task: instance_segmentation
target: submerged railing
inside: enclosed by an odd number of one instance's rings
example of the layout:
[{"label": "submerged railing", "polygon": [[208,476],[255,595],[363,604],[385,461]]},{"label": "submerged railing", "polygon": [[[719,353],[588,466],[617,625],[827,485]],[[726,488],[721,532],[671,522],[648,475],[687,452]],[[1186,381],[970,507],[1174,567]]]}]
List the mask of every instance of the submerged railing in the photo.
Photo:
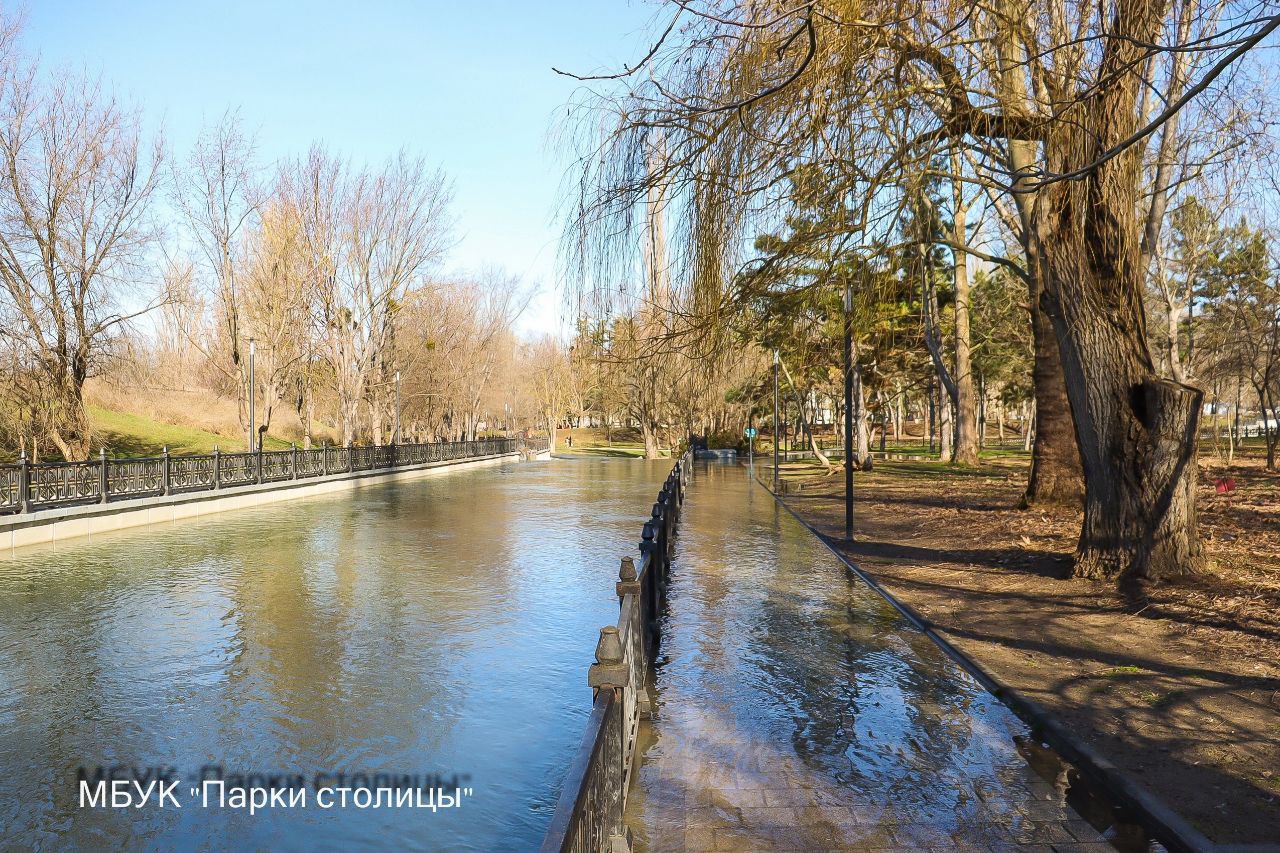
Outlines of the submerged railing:
[{"label": "submerged railing", "polygon": [[535,436],[523,435],[519,439],[519,448],[523,456],[527,458],[533,458],[539,455],[550,451],[550,437],[546,435]]},{"label": "submerged railing", "polygon": [[0,514],[24,513],[51,508],[217,490],[238,486],[319,478],[336,474],[370,471],[518,452],[526,449],[536,453],[543,438],[494,438],[471,441],[314,448],[271,451],[177,455],[166,452],[158,457],[108,458],[103,451],[96,461],[31,463],[24,456],[17,464],[0,465]]},{"label": "submerged railing", "polygon": [[633,768],[639,722],[650,713],[647,683],[658,643],[658,618],[669,580],[671,552],[683,502],[691,453],[684,454],[671,471],[643,528],[638,571],[632,557],[623,557],[616,587],[621,606],[617,625],[602,627],[595,654],[596,662],[589,667],[588,682],[594,693],[593,709],[585,732],[567,775],[552,821],[542,844],[543,853],[559,851],[590,853],[630,849],[622,819]]}]

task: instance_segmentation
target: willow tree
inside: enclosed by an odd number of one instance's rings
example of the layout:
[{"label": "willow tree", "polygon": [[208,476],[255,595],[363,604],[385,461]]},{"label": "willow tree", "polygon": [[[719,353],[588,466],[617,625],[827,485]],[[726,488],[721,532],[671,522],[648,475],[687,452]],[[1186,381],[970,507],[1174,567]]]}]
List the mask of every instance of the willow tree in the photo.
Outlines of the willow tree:
[{"label": "willow tree", "polygon": [[[582,199],[574,222],[595,236],[586,246],[607,247],[620,214],[648,182],[637,165],[652,129],[660,127],[669,153],[662,180],[683,187],[685,270],[695,295],[690,311],[715,304],[741,248],[743,230],[777,208],[776,182],[801,160],[827,161],[844,170],[849,188],[863,197],[862,233],[883,233],[903,206],[891,189],[940,171],[935,163],[961,150],[975,162],[973,181],[1012,201],[1020,220],[1025,274],[1057,344],[1085,482],[1084,521],[1076,556],[1076,575],[1147,583],[1197,569],[1204,560],[1195,525],[1195,440],[1201,391],[1160,375],[1148,345],[1142,295],[1142,155],[1147,139],[1219,75],[1280,24],[1280,18],[1250,18],[1248,9],[1232,10],[1189,29],[1178,26],[1180,6],[1159,0],[1003,0],[983,5],[935,0],[801,3],[672,0],[672,18],[641,64],[612,77],[636,83],[593,104],[614,117],[602,144],[583,160]],[[1181,81],[1167,104],[1151,115],[1144,91],[1174,92],[1151,68],[1179,50],[1215,55],[1216,60],[1197,80]]]}]

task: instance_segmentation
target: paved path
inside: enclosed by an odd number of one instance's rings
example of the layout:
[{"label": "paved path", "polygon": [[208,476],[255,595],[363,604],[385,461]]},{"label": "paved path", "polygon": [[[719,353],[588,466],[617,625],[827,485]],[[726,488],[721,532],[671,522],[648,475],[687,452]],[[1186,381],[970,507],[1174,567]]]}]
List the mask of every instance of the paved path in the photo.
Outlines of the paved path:
[{"label": "paved path", "polygon": [[847,576],[840,562],[739,468],[713,465],[696,470],[682,522],[656,679],[655,716],[643,733],[642,756],[625,817],[640,850],[1108,850],[1111,845],[1064,803],[1063,789],[1038,777],[1022,756],[1039,753],[1023,725],[875,594]]}]

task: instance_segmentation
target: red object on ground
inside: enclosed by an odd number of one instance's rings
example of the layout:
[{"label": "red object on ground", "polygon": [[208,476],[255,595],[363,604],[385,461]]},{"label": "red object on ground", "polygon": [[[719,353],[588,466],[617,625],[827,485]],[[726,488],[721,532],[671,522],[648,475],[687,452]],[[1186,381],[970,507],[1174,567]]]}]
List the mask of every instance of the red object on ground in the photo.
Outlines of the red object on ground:
[{"label": "red object on ground", "polygon": [[1236,488],[1236,481],[1232,478],[1218,478],[1215,482],[1215,489],[1218,494],[1222,494],[1234,491]]}]

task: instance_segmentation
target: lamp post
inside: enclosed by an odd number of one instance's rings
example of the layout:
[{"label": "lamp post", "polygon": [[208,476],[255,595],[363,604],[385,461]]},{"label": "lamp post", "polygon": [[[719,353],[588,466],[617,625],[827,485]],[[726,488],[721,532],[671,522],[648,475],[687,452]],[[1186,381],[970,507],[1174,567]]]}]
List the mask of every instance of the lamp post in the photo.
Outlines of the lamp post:
[{"label": "lamp post", "polygon": [[852,348],[852,296],[851,285],[846,281],[843,300],[844,313],[843,322],[844,344],[844,417],[845,509],[845,538],[852,541],[854,516],[853,494],[853,383]]},{"label": "lamp post", "polygon": [[249,438],[249,452],[256,452],[258,444],[256,434],[255,411],[255,361],[256,343],[254,338],[250,336],[249,341],[249,427],[250,431]]},{"label": "lamp post", "polygon": [[401,418],[401,373],[398,369],[395,374],[396,392],[396,406],[395,421],[392,445],[398,444],[400,440]]},{"label": "lamp post", "polygon": [[779,486],[779,383],[778,379],[779,371],[779,353],[775,348],[773,355],[773,367],[774,403],[773,420],[773,484],[775,493]]}]

